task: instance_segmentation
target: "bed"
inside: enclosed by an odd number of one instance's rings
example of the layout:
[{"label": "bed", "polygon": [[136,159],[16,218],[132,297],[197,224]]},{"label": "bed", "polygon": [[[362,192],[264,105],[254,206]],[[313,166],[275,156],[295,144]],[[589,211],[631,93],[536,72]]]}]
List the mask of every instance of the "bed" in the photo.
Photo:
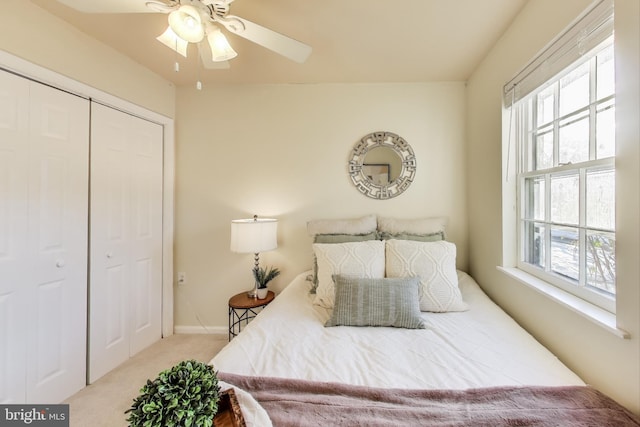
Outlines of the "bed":
[{"label": "bed", "polygon": [[[314,237],[314,269],[300,273],[245,329],[211,360],[225,388],[234,387],[248,426],[291,425],[397,426],[431,425],[640,425],[635,417],[613,401],[587,385],[486,296],[472,277],[455,269],[455,245],[446,241],[442,223],[431,220],[385,228],[392,231],[382,238],[381,218],[369,219],[369,226],[362,228],[322,224],[318,233],[310,223],[310,232]],[[424,290],[438,281],[445,282],[446,289]],[[374,238],[361,240],[352,236],[368,236],[374,220]],[[316,238],[323,235],[332,236],[329,242]]]}]

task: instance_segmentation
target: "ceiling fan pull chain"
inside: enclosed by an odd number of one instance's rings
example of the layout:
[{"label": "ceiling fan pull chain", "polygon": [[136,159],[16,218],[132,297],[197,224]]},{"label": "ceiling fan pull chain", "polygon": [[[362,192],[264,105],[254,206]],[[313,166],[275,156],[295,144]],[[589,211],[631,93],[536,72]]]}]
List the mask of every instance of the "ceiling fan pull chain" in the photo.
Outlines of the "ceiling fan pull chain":
[{"label": "ceiling fan pull chain", "polygon": [[176,73],[179,72],[179,64],[177,56],[178,54],[178,40],[176,37],[175,42],[174,57],[174,70]]},{"label": "ceiling fan pull chain", "polygon": [[196,88],[198,91],[202,90],[201,74],[201,70],[203,66],[202,61],[202,59],[200,55],[198,55],[197,64],[197,77]]}]

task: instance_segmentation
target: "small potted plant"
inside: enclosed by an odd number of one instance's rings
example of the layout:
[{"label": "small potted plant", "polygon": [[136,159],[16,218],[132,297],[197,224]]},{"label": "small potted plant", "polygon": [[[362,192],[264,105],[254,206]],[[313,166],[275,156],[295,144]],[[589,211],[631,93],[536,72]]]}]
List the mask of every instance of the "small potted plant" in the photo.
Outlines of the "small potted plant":
[{"label": "small potted plant", "polygon": [[279,269],[270,267],[266,269],[262,267],[256,267],[253,271],[254,277],[257,287],[257,299],[263,299],[267,297],[268,291],[267,284],[272,280],[277,277],[280,273]]},{"label": "small potted plant", "polygon": [[212,366],[195,360],[186,360],[162,372],[154,381],[148,381],[141,389],[139,395],[135,398],[131,408],[127,410],[129,427],[162,427],[171,426],[180,427],[185,426],[212,427],[214,416],[218,411],[218,403],[220,399],[220,389],[217,376]]}]

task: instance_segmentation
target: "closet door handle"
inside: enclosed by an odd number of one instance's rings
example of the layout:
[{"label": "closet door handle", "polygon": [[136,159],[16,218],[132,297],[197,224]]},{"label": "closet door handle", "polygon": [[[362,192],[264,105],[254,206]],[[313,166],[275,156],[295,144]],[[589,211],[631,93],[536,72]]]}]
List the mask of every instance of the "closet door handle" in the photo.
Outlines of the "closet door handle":
[{"label": "closet door handle", "polygon": [[113,257],[113,253],[111,252],[107,252],[106,255],[106,257],[110,259],[111,258]]},{"label": "closet door handle", "polygon": [[56,266],[57,268],[61,268],[64,267],[65,263],[66,262],[62,259],[60,259],[56,261]]}]

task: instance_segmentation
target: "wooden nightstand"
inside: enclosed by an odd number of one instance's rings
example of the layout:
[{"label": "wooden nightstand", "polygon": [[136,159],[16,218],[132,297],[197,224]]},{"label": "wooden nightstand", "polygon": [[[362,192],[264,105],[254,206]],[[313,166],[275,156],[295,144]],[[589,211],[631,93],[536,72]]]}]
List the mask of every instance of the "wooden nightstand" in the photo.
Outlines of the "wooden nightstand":
[{"label": "wooden nightstand", "polygon": [[247,292],[243,292],[230,298],[228,303],[229,311],[229,342],[234,337],[241,332],[243,322],[246,327],[250,320],[257,316],[258,313],[275,298],[275,293],[269,290],[266,298],[262,299],[252,298],[247,295]]}]

